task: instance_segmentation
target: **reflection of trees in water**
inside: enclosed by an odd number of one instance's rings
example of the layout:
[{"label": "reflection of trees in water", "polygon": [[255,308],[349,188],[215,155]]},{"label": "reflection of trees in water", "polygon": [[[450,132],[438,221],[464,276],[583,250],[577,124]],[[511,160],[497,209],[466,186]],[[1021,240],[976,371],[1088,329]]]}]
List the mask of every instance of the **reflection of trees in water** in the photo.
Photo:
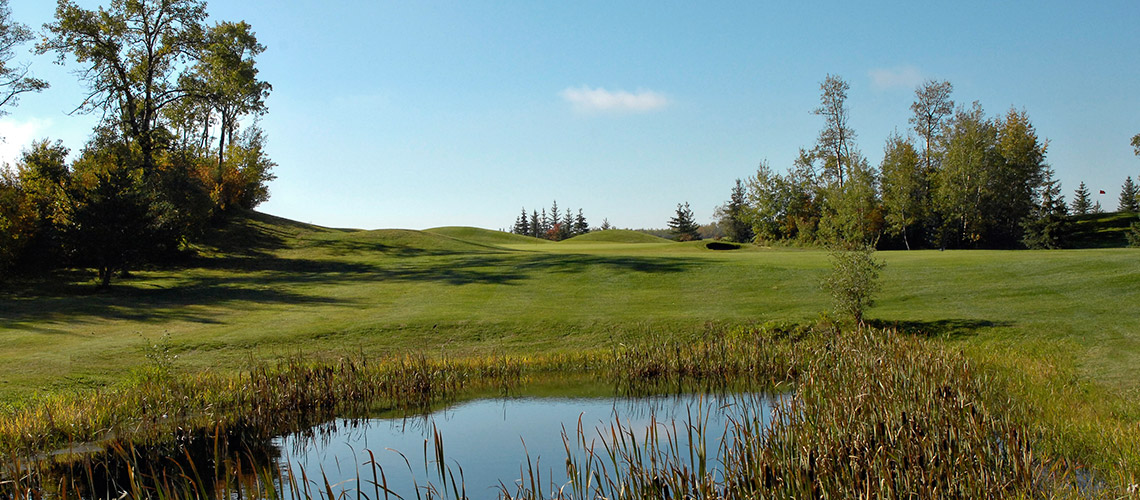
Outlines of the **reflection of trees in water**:
[{"label": "reflection of trees in water", "polygon": [[261,492],[271,488],[279,491],[283,485],[282,450],[269,438],[252,436],[256,434],[243,430],[198,431],[181,435],[172,443],[147,446],[135,446],[120,442],[107,443],[104,452],[84,455],[66,463],[55,463],[40,471],[40,484],[44,490],[67,490],[55,492],[61,497],[77,495],[82,498],[119,498],[125,492],[140,491],[144,492],[193,490],[213,498],[239,492]]}]

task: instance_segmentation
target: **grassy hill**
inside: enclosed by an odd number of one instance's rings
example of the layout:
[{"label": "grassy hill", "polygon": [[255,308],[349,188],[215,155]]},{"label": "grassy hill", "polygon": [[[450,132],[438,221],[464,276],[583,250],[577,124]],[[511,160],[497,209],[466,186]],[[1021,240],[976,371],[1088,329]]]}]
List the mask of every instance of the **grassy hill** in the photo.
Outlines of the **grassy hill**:
[{"label": "grassy hill", "polygon": [[[665,240],[629,231],[600,231],[575,240],[594,244],[546,244],[490,231],[467,228],[361,231],[320,227],[251,212],[215,231],[201,246],[199,256],[174,268],[146,269],[99,292],[88,272],[68,271],[47,279],[15,283],[0,293],[0,399],[113,383],[147,362],[142,348],[166,335],[180,370],[226,370],[302,352],[311,357],[335,357],[347,352],[385,353],[416,350],[450,354],[571,350],[631,338],[659,335],[694,335],[708,330],[765,321],[812,322],[831,306],[817,284],[828,266],[827,252],[801,249],[757,249],[718,252],[687,244],[620,244],[612,242]],[[867,316],[878,322],[946,338],[972,351],[1026,353],[1073,367],[1075,375],[1116,391],[1140,391],[1140,252],[1135,248],[1053,251],[884,251],[883,292]]]},{"label": "grassy hill", "polygon": [[429,229],[425,230],[426,233],[435,234],[469,242],[488,245],[547,244],[552,242],[547,240],[505,232],[472,227],[454,226],[448,226]]},{"label": "grassy hill", "polygon": [[637,231],[618,229],[611,229],[603,231],[593,231],[588,233],[564,240],[560,243],[566,244],[587,243],[672,243],[670,240]]},{"label": "grassy hill", "polygon": [[1126,235],[1131,224],[1140,222],[1140,217],[1137,213],[1116,212],[1112,213],[1093,214],[1074,216],[1070,219],[1073,223],[1072,231],[1066,245],[1073,248],[1115,248],[1129,246]]}]

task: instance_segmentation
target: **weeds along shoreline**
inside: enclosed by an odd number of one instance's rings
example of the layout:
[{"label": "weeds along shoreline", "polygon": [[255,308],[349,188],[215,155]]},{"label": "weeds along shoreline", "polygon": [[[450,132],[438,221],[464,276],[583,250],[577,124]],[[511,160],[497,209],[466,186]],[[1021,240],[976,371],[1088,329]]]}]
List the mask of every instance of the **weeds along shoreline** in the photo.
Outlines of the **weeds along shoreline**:
[{"label": "weeds along shoreline", "polygon": [[[685,338],[655,339],[566,354],[504,355],[451,359],[414,354],[378,359],[347,357],[336,362],[309,362],[293,359],[230,376],[212,373],[178,374],[160,357],[148,371],[121,385],[87,394],[51,396],[0,415],[0,449],[5,455],[1,494],[24,497],[34,491],[81,492],[83,470],[92,470],[91,455],[44,454],[77,443],[91,443],[126,461],[132,497],[200,497],[211,488],[267,488],[301,497],[336,497],[316,479],[268,469],[249,473],[259,460],[229,461],[206,474],[182,472],[187,485],[144,465],[156,462],[135,450],[157,446],[177,452],[180,440],[203,439],[229,443],[222,436],[239,428],[245,442],[260,442],[334,418],[365,417],[386,410],[416,411],[472,394],[508,394],[536,380],[564,375],[585,376],[629,395],[690,390],[718,391],[795,386],[794,395],[770,428],[762,430],[747,422],[736,423],[725,443],[723,470],[714,473],[685,461],[695,450],[650,450],[635,440],[615,442],[609,453],[575,461],[571,484],[556,491],[532,480],[499,495],[510,498],[615,498],[690,497],[707,498],[870,497],[956,498],[1101,496],[1111,498],[1126,496],[1138,477],[1135,443],[1083,454],[1061,453],[1065,433],[1044,426],[1040,408],[1018,396],[1020,380],[977,362],[940,342],[883,329],[839,329],[825,321],[817,325],[763,325]],[[631,458],[649,453],[661,457],[647,470]],[[234,485],[241,476],[257,485]],[[62,469],[72,471],[64,476],[48,474]],[[377,472],[364,470],[361,479]]]}]

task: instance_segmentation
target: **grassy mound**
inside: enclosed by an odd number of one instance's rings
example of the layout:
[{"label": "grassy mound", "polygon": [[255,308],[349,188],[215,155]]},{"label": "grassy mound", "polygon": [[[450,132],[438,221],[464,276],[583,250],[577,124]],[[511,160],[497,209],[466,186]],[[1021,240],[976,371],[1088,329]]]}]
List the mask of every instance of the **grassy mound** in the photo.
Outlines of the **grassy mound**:
[{"label": "grassy mound", "polygon": [[458,226],[448,226],[428,229],[423,232],[449,237],[469,242],[486,245],[525,244],[539,244],[548,243],[550,241],[511,233],[472,227]]},{"label": "grassy mound", "polygon": [[1126,247],[1128,243],[1126,235],[1131,224],[1140,220],[1136,213],[1122,212],[1081,215],[1072,217],[1072,232],[1066,246],[1073,248],[1103,248]]},{"label": "grassy mound", "polygon": [[609,243],[669,243],[672,241],[662,238],[637,231],[618,229],[613,229],[602,231],[595,231],[564,240],[562,243],[596,243],[602,242]]}]

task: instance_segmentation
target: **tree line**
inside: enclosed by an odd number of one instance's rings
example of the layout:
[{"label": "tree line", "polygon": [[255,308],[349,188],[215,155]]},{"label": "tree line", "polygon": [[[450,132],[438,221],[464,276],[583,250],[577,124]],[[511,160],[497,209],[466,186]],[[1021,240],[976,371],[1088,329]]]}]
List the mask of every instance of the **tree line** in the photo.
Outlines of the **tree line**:
[{"label": "tree line", "polygon": [[[564,212],[560,212],[557,201],[553,200],[549,214],[544,207],[541,212],[532,209],[530,213],[523,207],[520,214],[516,219],[510,232],[517,234],[555,241],[559,241],[590,232],[590,227],[581,208],[577,211],[576,215],[567,207]],[[606,220],[603,225],[603,229],[608,229],[609,224]]]},{"label": "tree line", "polygon": [[[56,55],[59,63],[72,62],[88,91],[74,112],[98,114],[102,118],[73,161],[67,160],[71,150],[60,141],[38,140],[26,149],[13,170],[5,168],[0,178],[0,270],[6,273],[15,267],[38,269],[70,265],[95,268],[102,286],[142,264],[165,258],[183,249],[211,223],[222,219],[235,208],[250,209],[267,200],[274,162],[265,154],[266,135],[255,122],[264,112],[271,85],[259,79],[255,58],[265,50],[247,22],[207,22],[206,4],[201,0],[113,0],[109,7],[87,10],[68,0],[59,0],[54,21],[44,25],[35,53]],[[0,104],[13,104],[20,93],[46,90],[48,83],[27,76],[27,67],[12,67],[13,48],[36,37],[29,28],[11,20],[6,0],[0,0],[0,83],[7,97]],[[239,126],[248,117],[255,121],[248,126]]]},{"label": "tree line", "polygon": [[[949,81],[926,81],[915,90],[909,134],[893,133],[886,141],[882,163],[873,167],[857,148],[846,102],[849,85],[840,77],[828,74],[820,86],[820,104],[813,112],[825,122],[813,146],[803,147],[785,174],[778,173],[764,161],[747,181],[737,180],[728,202],[716,210],[719,221],[728,238],[736,241],[785,242],[810,245],[842,242],[903,248],[1058,248],[1065,244],[1070,212],[1046,157],[1047,142],[1040,139],[1025,110],[1011,109],[997,116],[989,116],[978,102],[956,107],[952,98],[953,86]],[[1120,210],[1137,211],[1137,189],[1129,177],[1121,191]],[[1090,203],[1083,183],[1071,208],[1076,214],[1099,210]],[[1132,142],[1140,155],[1140,134]]]}]

